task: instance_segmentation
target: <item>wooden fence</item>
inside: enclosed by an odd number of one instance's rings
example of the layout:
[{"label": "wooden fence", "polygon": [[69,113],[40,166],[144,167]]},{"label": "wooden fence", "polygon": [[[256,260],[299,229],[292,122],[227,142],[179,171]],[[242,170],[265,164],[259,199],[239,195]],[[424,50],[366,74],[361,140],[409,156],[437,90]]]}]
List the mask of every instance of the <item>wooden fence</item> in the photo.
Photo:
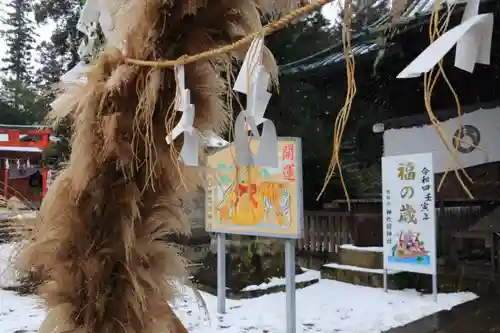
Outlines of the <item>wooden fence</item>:
[{"label": "wooden fence", "polygon": [[304,214],[304,219],[303,238],[297,242],[297,249],[299,253],[318,253],[333,254],[338,253],[340,245],[347,244],[352,242],[352,237],[349,225],[349,222],[352,217],[351,213],[337,212],[320,212],[306,211]]},{"label": "wooden fence", "polygon": [[[364,242],[361,236],[367,235],[372,232],[376,234],[371,238],[380,239],[382,243],[382,234],[375,231],[382,228],[382,219],[381,214],[364,212],[358,213],[323,211],[304,211],[304,217],[303,238],[298,240],[297,245],[297,251],[299,254],[314,255],[336,255],[339,251],[339,246],[343,244],[354,244],[358,241]],[[436,208],[436,213],[438,229],[438,251],[440,255],[447,255],[451,244],[451,238],[452,232],[456,230],[465,229],[478,220],[484,213],[479,205],[470,205],[466,206],[456,205],[457,206],[440,207]]]}]

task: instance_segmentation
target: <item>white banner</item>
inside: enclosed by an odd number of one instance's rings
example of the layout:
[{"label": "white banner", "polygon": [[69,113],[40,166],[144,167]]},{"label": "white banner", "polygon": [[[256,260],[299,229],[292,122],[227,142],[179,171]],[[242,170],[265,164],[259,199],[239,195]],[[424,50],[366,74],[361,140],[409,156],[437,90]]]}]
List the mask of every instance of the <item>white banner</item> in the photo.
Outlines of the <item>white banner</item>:
[{"label": "white banner", "polygon": [[[458,140],[459,118],[453,118],[441,123],[446,134],[449,147],[458,146],[457,159],[460,166],[465,168],[487,163],[500,161],[500,147],[498,143],[498,131],[500,127],[500,108],[480,109],[462,116],[462,138]],[[453,166],[452,157],[439,137],[433,124],[427,126],[399,129],[392,129],[384,132],[384,156],[392,156],[404,154],[415,154],[432,152],[434,159],[433,165],[435,173],[441,173]]]},{"label": "white banner", "polygon": [[436,229],[435,206],[435,194],[434,177],[432,165],[433,157],[432,153],[404,155],[386,157],[382,159],[383,217],[384,243],[384,268],[393,271],[404,271],[428,274],[436,274]]}]

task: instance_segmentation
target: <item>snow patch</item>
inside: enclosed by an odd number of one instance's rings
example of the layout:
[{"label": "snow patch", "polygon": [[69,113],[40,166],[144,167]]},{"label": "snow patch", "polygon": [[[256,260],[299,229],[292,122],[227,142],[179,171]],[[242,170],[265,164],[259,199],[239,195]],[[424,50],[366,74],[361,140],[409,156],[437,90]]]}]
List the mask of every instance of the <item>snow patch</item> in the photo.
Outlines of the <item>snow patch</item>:
[{"label": "snow patch", "polygon": [[0,244],[0,288],[15,286],[19,285],[18,281],[19,275],[17,271],[15,270],[13,261],[15,256],[21,245],[20,243],[9,243],[5,244]]},{"label": "snow patch", "polygon": [[372,252],[383,253],[384,248],[382,247],[358,247],[354,245],[350,244],[344,244],[339,246],[342,249],[354,251],[365,252]]},{"label": "snow patch", "polygon": [[[383,274],[385,270],[381,269],[378,269],[361,267],[357,266],[343,265],[335,263],[329,263],[322,266],[324,267],[337,269],[354,271],[370,273],[379,274]],[[388,270],[388,274],[390,275],[399,273],[401,271],[398,271]]]},{"label": "snow patch", "polygon": [[[247,291],[261,290],[265,290],[273,287],[282,286],[286,286],[286,278],[280,278],[274,277],[267,283],[263,283],[259,285],[250,285],[241,290],[244,292]],[[302,269],[306,271],[304,273],[296,275],[295,278],[295,282],[298,283],[307,282],[320,279],[320,271]]]}]

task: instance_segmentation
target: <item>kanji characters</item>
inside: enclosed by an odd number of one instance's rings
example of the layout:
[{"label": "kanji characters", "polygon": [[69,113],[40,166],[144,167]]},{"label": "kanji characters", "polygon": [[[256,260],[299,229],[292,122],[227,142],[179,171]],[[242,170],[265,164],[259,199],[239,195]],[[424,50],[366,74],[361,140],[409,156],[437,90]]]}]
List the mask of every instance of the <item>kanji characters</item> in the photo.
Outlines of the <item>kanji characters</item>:
[{"label": "kanji characters", "polygon": [[295,164],[285,164],[283,167],[283,177],[287,180],[295,180]]},{"label": "kanji characters", "polygon": [[294,162],[294,148],[293,144],[285,144],[282,150],[282,159],[283,161],[287,161]]},{"label": "kanji characters", "polygon": [[400,163],[399,167],[398,168],[398,178],[401,180],[415,180],[416,174],[415,169],[415,165],[413,162],[409,162],[405,164]]},{"label": "kanji characters", "polygon": [[414,207],[410,204],[403,204],[401,205],[399,222],[403,222],[411,224],[417,224],[417,220],[416,211]]}]

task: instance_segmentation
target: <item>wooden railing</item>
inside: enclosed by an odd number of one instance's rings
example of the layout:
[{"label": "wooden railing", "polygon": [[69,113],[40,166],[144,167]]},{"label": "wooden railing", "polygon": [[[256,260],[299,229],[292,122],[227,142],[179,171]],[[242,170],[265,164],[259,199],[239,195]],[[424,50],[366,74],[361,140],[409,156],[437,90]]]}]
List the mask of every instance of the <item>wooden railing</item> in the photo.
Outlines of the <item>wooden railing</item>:
[{"label": "wooden railing", "polygon": [[314,254],[333,254],[338,253],[340,245],[351,243],[352,237],[349,226],[349,222],[351,218],[350,213],[337,212],[305,211],[304,214],[304,223],[303,238],[297,242],[297,248],[298,252]]}]

